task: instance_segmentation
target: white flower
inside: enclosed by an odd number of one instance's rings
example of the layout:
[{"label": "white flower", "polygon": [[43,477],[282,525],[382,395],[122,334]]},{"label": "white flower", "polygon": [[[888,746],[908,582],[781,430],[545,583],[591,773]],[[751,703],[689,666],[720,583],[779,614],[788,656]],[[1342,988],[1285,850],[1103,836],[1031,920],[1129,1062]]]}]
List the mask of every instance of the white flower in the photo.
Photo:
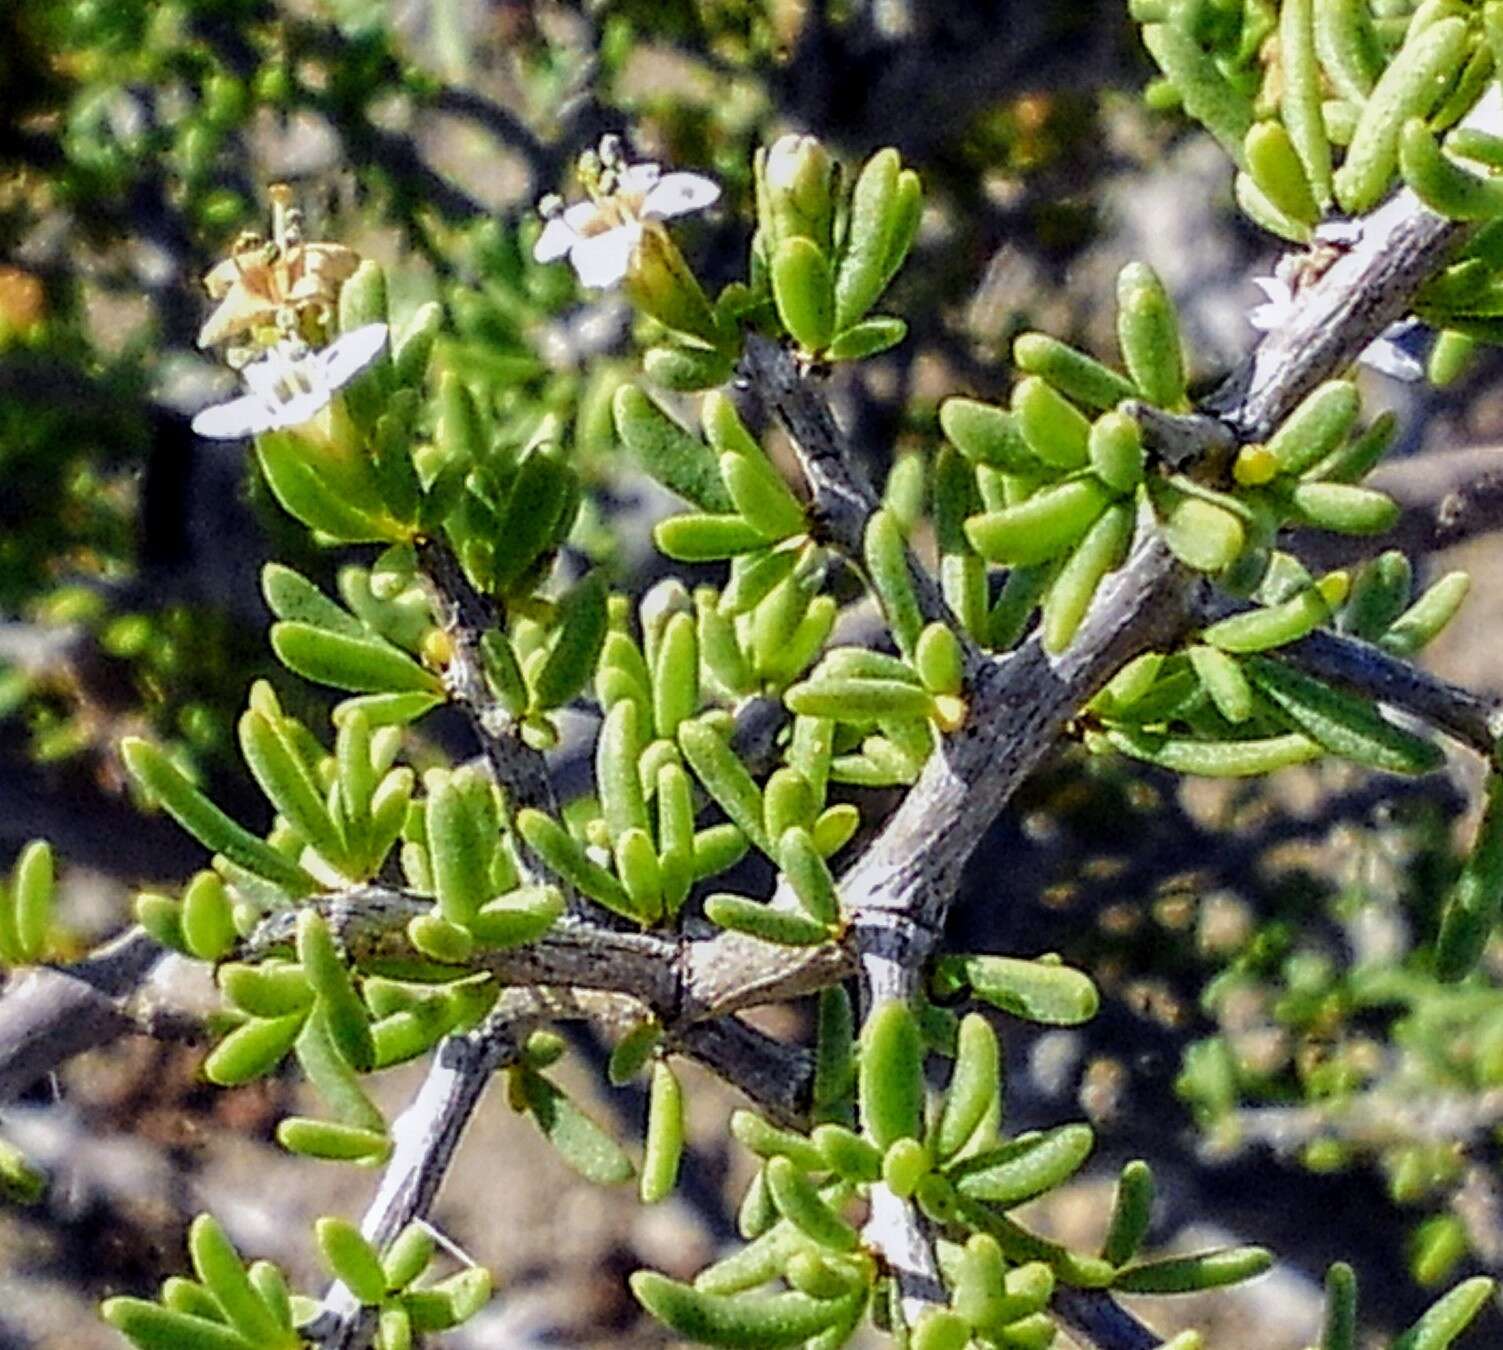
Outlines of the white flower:
[{"label": "white flower", "polygon": [[236,439],[304,424],[328,406],[335,393],[373,362],[388,339],[387,324],[375,323],[352,330],[321,350],[312,350],[304,343],[291,339],[281,341],[258,360],[243,367],[240,372],[249,392],[229,401],[200,411],[192,420],[192,430],[203,438]]},{"label": "white flower", "polygon": [[[1380,373],[1405,382],[1412,382],[1422,379],[1424,366],[1407,348],[1422,326],[1416,319],[1403,319],[1392,324],[1359,355],[1359,362]],[[1261,333],[1275,331],[1289,321],[1297,307],[1295,293],[1286,279],[1277,270],[1273,276],[1252,278],[1252,284],[1263,292],[1266,301],[1248,312],[1248,322]]]},{"label": "white flower", "polygon": [[1288,284],[1280,277],[1274,275],[1253,277],[1250,283],[1264,293],[1265,302],[1249,311],[1247,318],[1253,329],[1262,332],[1271,332],[1284,325],[1293,314],[1295,308],[1293,292]]},{"label": "white flower", "polygon": [[534,258],[546,264],[567,256],[582,284],[603,289],[619,283],[625,275],[647,219],[664,219],[704,209],[714,203],[720,195],[719,185],[706,176],[685,172],[662,173],[658,163],[645,162],[618,167],[608,165],[599,182],[605,190],[550,217],[535,246]]}]

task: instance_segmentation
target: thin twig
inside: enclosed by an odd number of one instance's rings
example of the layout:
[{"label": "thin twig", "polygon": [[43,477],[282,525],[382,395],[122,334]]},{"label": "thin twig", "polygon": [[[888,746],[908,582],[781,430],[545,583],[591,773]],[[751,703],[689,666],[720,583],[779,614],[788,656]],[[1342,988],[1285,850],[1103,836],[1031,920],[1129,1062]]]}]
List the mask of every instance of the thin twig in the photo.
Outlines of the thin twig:
[{"label": "thin twig", "polygon": [[[465,1129],[497,1068],[514,1056],[516,1047],[507,1013],[500,1004],[474,1031],[445,1039],[434,1056],[418,1094],[392,1125],[397,1146],[362,1222],[362,1232],[380,1248],[413,1219],[427,1216]],[[543,756],[523,742],[516,724],[490,692],[484,672],[481,638],[499,623],[494,606],[471,585],[453,551],[437,539],[425,539],[417,545],[418,562],[439,624],[453,645],[445,676],[447,690],[467,715],[490,768],[512,811],[527,807],[556,812],[557,804]],[[339,1281],[326,1294],[324,1310],[334,1321],[326,1343],[340,1350],[361,1350],[370,1340],[375,1322]],[[555,880],[539,859],[518,840],[519,870],[528,882]],[[578,913],[582,902],[570,886],[563,887],[570,908]]]},{"label": "thin twig", "polygon": [[[1154,535],[1144,532],[1125,567],[1104,587],[1070,649],[1051,657],[1034,638],[996,662],[971,655],[966,690],[968,720],[946,740],[871,846],[840,878],[841,896],[872,995],[908,994],[941,933],[962,867],[986,828],[1052,748],[1063,725],[1125,659],[1174,635],[1183,622],[1188,579]],[[1306,289],[1288,326],[1264,340],[1249,364],[1209,405],[1240,440],[1261,439],[1321,380],[1344,368],[1387,323],[1407,310],[1415,290],[1461,237],[1464,228],[1438,218],[1404,194],[1366,221],[1362,240],[1321,279]],[[672,1043],[731,1080],[777,1091],[779,1104],[769,1112],[790,1123],[803,1119],[810,1071],[806,1052],[783,1047],[724,1014],[726,1009],[823,986],[850,953],[794,953],[765,945],[747,962],[749,939],[726,935],[681,949],[675,997],[682,1001]],[[446,1042],[418,1099],[394,1126],[403,1165],[390,1167],[367,1219],[368,1232],[389,1234],[431,1205],[457,1143],[491,1075],[515,1053],[512,1029],[530,1018],[569,1015],[547,988],[508,990],[504,1012],[479,1032]],[[822,396],[786,353],[753,338],[747,354],[753,381],[788,430],[810,472],[820,527],[828,542],[857,559],[876,496],[861,477]],[[465,585],[452,556],[430,545],[424,561],[435,590],[440,621],[458,639],[449,677],[454,698],[469,710],[489,762],[513,805],[552,805],[542,761],[494,718],[479,661],[478,636],[495,618]],[[1105,1296],[1061,1293],[1055,1304],[1062,1318],[1109,1350],[1136,1350],[1157,1340]],[[918,1276],[933,1257],[906,1249],[909,1240],[932,1248],[910,1208],[900,1205],[873,1230],[882,1246]],[[946,616],[932,578],[914,566],[914,582],[926,617]],[[357,1346],[365,1334],[343,1317],[338,1345]],[[572,1005],[579,1016],[591,999],[582,993]],[[602,1004],[623,995],[599,993]]]},{"label": "thin twig", "polygon": [[[1143,531],[1127,563],[1097,597],[1080,631],[1066,652],[1051,658],[1036,636],[990,668],[971,667],[965,693],[969,710],[965,726],[946,739],[871,847],[840,880],[842,902],[856,917],[856,941],[868,974],[881,969],[894,944],[917,969],[943,929],[960,872],[983,832],[1050,749],[1064,724],[1124,662],[1183,626],[1189,580],[1154,532]],[[1288,324],[1262,341],[1247,364],[1202,409],[1216,415],[1238,440],[1264,439],[1319,382],[1351,364],[1368,342],[1410,307],[1414,293],[1463,237],[1467,227],[1442,219],[1405,191],[1366,221],[1362,237],[1345,257],[1305,290]],[[831,543],[858,558],[874,495],[857,474],[830,411],[787,353],[752,337],[745,365],[793,441],[809,479],[816,513]],[[890,1241],[905,1262],[919,1236],[916,1214],[895,1208],[889,1232],[867,1236]],[[1117,1350],[1154,1341],[1107,1338],[1098,1343]],[[872,965],[864,961],[867,950],[888,953]],[[903,1292],[920,1299],[919,1280]]]},{"label": "thin twig", "polygon": [[1374,700],[1410,714],[1439,729],[1484,756],[1491,757],[1503,728],[1503,704],[1455,685],[1361,640],[1325,631],[1318,631],[1278,650],[1280,654],[1325,681],[1346,686]]}]

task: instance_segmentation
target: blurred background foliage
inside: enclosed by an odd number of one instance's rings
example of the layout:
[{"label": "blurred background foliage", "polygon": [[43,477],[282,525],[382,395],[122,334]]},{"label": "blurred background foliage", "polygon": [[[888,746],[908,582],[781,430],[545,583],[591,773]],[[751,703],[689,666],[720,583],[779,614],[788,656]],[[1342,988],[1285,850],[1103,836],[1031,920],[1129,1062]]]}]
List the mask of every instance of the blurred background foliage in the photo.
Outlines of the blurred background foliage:
[{"label": "blurred background foliage", "polygon": [[[604,131],[624,130],[639,154],[717,176],[724,205],[687,226],[683,245],[712,294],[744,265],[752,149],[788,129],[817,133],[849,162],[890,143],[923,175],[929,204],[917,246],[887,305],[909,323],[907,342],[841,376],[832,392],[879,480],[896,459],[934,451],[938,399],[955,391],[997,399],[1011,382],[1010,339],[1032,327],[1109,354],[1111,277],[1128,256],[1150,260],[1174,289],[1207,386],[1251,343],[1246,280],[1273,252],[1234,212],[1221,154],[1140,97],[1151,73],[1123,4],[884,0],[159,0],[10,0],[0,23],[0,853],[44,833],[75,866],[72,913],[81,943],[121,923],[126,886],[188,873],[194,850],[173,825],[134,812],[113,747],[144,728],[242,819],[264,810],[233,753],[232,721],[252,677],[270,677],[291,711],[316,710],[319,696],[272,664],[255,576],[274,557],[332,585],[363,551],[317,552],[258,484],[240,447],[195,441],[187,418],[230,383],[193,345],[205,309],[198,279],[245,228],[262,228],[267,184],[293,183],[316,237],[342,240],[386,265],[397,323],[427,298],[449,300],[452,322],[440,352],[519,443],[551,418],[590,485],[573,544],[635,589],[663,572],[647,533],[664,501],[613,445],[609,397],[649,330],[617,296],[577,293],[569,269],[532,263],[536,201]],[[1182,785],[1143,767],[1064,754],[976,853],[955,922],[965,949],[1060,952],[1095,972],[1107,996],[1099,1019],[1081,1031],[1013,1034],[1006,1046],[1020,1128],[1078,1098],[1100,1133],[1102,1177],[1133,1155],[1150,1159],[1166,1194],[1158,1239],[1214,1228],[1278,1248],[1296,1279],[1251,1290],[1262,1345],[1282,1344],[1268,1299],[1314,1308],[1311,1275],[1337,1256],[1356,1262],[1374,1315],[1397,1324],[1423,1306],[1424,1290],[1474,1270],[1502,1272],[1503,960],[1475,982],[1443,990],[1420,971],[1442,891],[1457,869],[1456,822],[1474,783],[1400,785],[1339,766],[1287,771],[1268,783]],[[79,1135],[151,1139],[181,1177],[149,1198],[80,1154],[71,1198],[5,1232],[29,1279],[65,1280],[88,1295],[142,1287],[180,1264],[178,1220],[243,1164],[218,1133],[269,1139],[276,1087],[207,1095],[182,1051],[135,1048],[70,1075],[66,1117],[36,1115],[28,1146],[42,1161]],[[635,1325],[615,1272],[665,1261],[663,1234],[608,1217],[583,1226],[591,1242],[518,1243],[506,1275],[554,1292],[538,1322],[577,1345]],[[1503,430],[1488,358],[1451,390],[1368,388],[1407,415],[1404,448],[1489,438]],[[726,1236],[727,1162],[716,1122],[700,1122],[681,1222],[704,1244]],[[1447,673],[1496,689],[1477,626],[1440,644]],[[0,1311],[0,1341],[50,1343],[23,1300]],[[585,1276],[567,1263],[606,1273],[589,1298],[560,1295]],[[98,1335],[82,1302],[71,1345]]]}]

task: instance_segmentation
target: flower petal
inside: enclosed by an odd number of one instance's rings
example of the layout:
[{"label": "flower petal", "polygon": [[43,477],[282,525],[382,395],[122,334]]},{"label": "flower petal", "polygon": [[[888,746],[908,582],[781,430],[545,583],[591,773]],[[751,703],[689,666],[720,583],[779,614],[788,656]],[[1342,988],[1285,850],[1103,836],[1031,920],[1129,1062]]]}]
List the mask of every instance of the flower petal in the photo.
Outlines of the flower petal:
[{"label": "flower petal", "polygon": [[197,337],[197,346],[202,347],[212,346],[238,335],[262,323],[273,321],[276,313],[275,305],[251,292],[247,287],[234,285],[204,323]]},{"label": "flower petal", "polygon": [[1291,289],[1283,279],[1276,276],[1259,276],[1251,279],[1251,284],[1261,290],[1266,298],[1266,302],[1250,310],[1247,316],[1249,324],[1258,331],[1268,332],[1281,327],[1293,313],[1294,301]]},{"label": "flower petal", "polygon": [[280,403],[271,418],[271,426],[277,429],[296,427],[310,420],[324,410],[331,401],[333,390],[325,385],[300,392]]},{"label": "flower petal", "polygon": [[661,175],[661,166],[653,162],[642,162],[627,166],[618,172],[618,190],[629,194],[646,194],[658,183]]},{"label": "flower petal", "polygon": [[323,378],[331,392],[341,388],[373,362],[388,340],[387,324],[377,322],[354,329],[339,338],[316,356],[322,370]]},{"label": "flower petal", "polygon": [[581,283],[587,287],[604,288],[616,285],[625,275],[633,252],[640,237],[641,227],[634,223],[616,227],[602,234],[579,240],[570,251],[570,261]]},{"label": "flower petal", "polygon": [[203,409],[192,418],[191,429],[195,434],[208,439],[239,439],[251,436],[272,428],[275,422],[272,412],[262,400],[254,395],[244,395],[226,402]]},{"label": "flower petal", "polygon": [[266,355],[242,367],[241,376],[246,387],[268,407],[274,407],[289,395],[288,390],[298,377],[301,358],[293,358],[280,348],[272,348]]},{"label": "flower petal", "polygon": [[577,231],[563,218],[555,216],[546,223],[534,246],[534,259],[540,263],[550,263],[565,257],[578,239]]},{"label": "flower petal", "polygon": [[1282,279],[1275,276],[1259,276],[1251,278],[1251,284],[1261,290],[1269,302],[1287,305],[1292,302],[1292,293],[1290,287]]},{"label": "flower petal", "polygon": [[602,213],[600,206],[594,201],[587,199],[573,204],[563,211],[562,219],[569,228],[577,234],[596,233],[601,222]]},{"label": "flower petal", "polygon": [[1399,320],[1390,326],[1362,352],[1358,359],[1360,363],[1380,373],[1404,382],[1416,382],[1424,376],[1424,366],[1420,359],[1408,350],[1409,346],[1422,340],[1424,328],[1416,319]]},{"label": "flower petal", "polygon": [[705,176],[684,172],[675,172],[662,177],[647,194],[640,213],[645,217],[667,218],[706,208],[718,199],[721,189],[715,181]]},{"label": "flower petal", "polygon": [[223,298],[234,284],[242,277],[242,267],[235,257],[220,260],[203,278],[203,284],[210,298],[217,301]]}]

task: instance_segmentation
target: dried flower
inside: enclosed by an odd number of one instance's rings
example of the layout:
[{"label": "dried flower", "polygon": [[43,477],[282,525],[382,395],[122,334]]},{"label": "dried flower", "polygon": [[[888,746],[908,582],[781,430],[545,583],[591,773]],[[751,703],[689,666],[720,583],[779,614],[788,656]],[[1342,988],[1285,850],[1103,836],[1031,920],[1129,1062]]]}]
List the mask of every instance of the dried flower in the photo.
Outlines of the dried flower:
[{"label": "dried flower", "polygon": [[564,209],[556,196],[539,204],[548,221],[534,248],[535,260],[546,263],[567,257],[584,286],[605,288],[623,280],[642,235],[644,221],[669,218],[706,208],[717,200],[721,189],[712,179],[688,172],[662,173],[660,165],[650,162],[625,164],[617,136],[604,137],[598,153],[589,153],[581,160],[580,173],[590,197]]},{"label": "dried flower", "polygon": [[376,322],[350,331],[322,350],[314,350],[299,338],[285,338],[269,349],[263,357],[244,366],[240,373],[249,392],[201,411],[192,420],[192,431],[210,439],[236,439],[304,424],[326,408],[336,392],[373,362],[388,339],[387,325]]},{"label": "dried flower", "polygon": [[[1248,320],[1257,331],[1270,332],[1282,327],[1294,313],[1296,298],[1302,288],[1323,274],[1330,265],[1360,239],[1360,227],[1356,222],[1335,220],[1323,223],[1316,230],[1312,247],[1308,253],[1290,252],[1280,257],[1272,276],[1252,278],[1252,284],[1262,290],[1266,301],[1249,312]],[[1423,327],[1416,319],[1404,319],[1392,324],[1359,355],[1359,362],[1383,374],[1409,383],[1423,377],[1423,364],[1408,350]]]},{"label": "dried flower", "polygon": [[219,302],[197,336],[202,348],[251,334],[253,351],[240,354],[246,357],[291,335],[306,338],[325,332],[341,286],[359,265],[360,254],[338,243],[304,243],[300,211],[291,205],[291,189],[281,184],[272,188],[273,230],[269,240],[247,231],[234,244],[230,255],[207,273],[203,281],[210,298]]}]

